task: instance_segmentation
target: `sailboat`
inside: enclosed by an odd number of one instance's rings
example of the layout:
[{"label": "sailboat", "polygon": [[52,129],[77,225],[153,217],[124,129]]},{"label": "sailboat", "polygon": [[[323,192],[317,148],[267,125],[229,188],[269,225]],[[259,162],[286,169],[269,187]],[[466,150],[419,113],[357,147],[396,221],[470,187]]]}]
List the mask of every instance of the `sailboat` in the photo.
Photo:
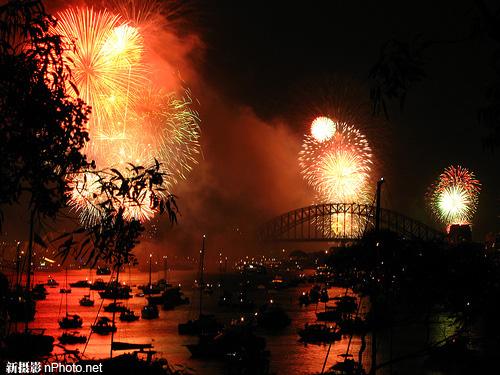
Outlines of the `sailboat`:
[{"label": "sailboat", "polygon": [[127,309],[121,312],[119,317],[120,321],[131,322],[135,321],[139,319],[139,316],[135,314],[135,312],[129,308],[127,308]]},{"label": "sailboat", "polygon": [[111,271],[109,267],[105,266],[104,267],[98,266],[96,271],[96,275],[111,275]]},{"label": "sailboat", "polygon": [[91,325],[91,331],[101,335],[107,335],[107,334],[115,332],[117,329],[115,325],[112,320],[107,317],[100,317],[95,324]]},{"label": "sailboat", "polygon": [[150,254],[149,259],[149,280],[148,284],[139,286],[140,287],[137,288],[142,290],[143,294],[148,295],[154,294],[158,294],[165,290],[158,283],[154,284],[152,282],[152,254]]},{"label": "sailboat", "polygon": [[[83,320],[79,315],[75,314],[70,315],[68,312],[67,291],[65,296],[66,302],[66,312],[65,316],[58,321],[60,328],[67,329],[72,329],[81,328],[83,323]],[[67,284],[67,267],[66,269],[66,286]]]},{"label": "sailboat", "polygon": [[178,332],[182,335],[198,335],[202,334],[215,335],[222,330],[223,326],[217,322],[214,315],[203,314],[202,304],[204,291],[202,286],[204,285],[204,267],[205,245],[205,235],[203,235],[202,246],[200,253],[200,271],[199,306],[199,314],[198,319],[193,320],[189,320],[185,323],[178,324]]},{"label": "sailboat", "polygon": [[86,343],[87,339],[86,335],[81,335],[77,332],[65,332],[60,336],[58,338],[59,342],[64,345],[69,344],[69,345],[73,344]]},{"label": "sailboat", "polygon": [[119,284],[118,280],[109,283],[106,289],[98,292],[102,299],[128,299],[133,297],[130,293],[131,289],[128,285],[123,285]]},{"label": "sailboat", "polygon": [[94,306],[94,300],[90,298],[90,294],[86,295],[84,295],[79,301],[80,306],[90,307]]},{"label": "sailboat", "polygon": [[71,293],[71,288],[68,288],[67,277],[67,268],[66,268],[65,285],[65,287],[60,289],[60,293],[66,294]]},{"label": "sailboat", "polygon": [[141,311],[141,315],[142,319],[155,319],[159,317],[159,310],[156,304],[148,304],[143,307]]}]

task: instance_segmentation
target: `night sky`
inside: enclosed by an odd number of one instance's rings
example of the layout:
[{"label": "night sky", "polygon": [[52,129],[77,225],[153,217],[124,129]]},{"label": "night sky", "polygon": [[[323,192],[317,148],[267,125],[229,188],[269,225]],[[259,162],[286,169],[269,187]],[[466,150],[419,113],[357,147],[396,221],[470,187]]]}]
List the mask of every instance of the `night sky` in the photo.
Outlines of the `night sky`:
[{"label": "night sky", "polygon": [[[406,41],[420,35],[423,39],[439,42],[424,53],[426,78],[411,88],[402,111],[396,101],[389,109],[390,118],[365,118],[360,127],[367,135],[374,149],[379,174],[387,179],[383,201],[385,206],[435,226],[424,203],[426,189],[447,165],[459,164],[473,171],[483,184],[473,230],[476,240],[483,240],[486,232],[498,230],[498,153],[485,150],[481,141],[487,131],[478,124],[477,113],[483,103],[486,86],[497,78],[491,67],[492,42],[484,36],[471,38],[472,30],[479,14],[473,2],[434,2],[428,1],[412,3],[388,1],[374,3],[357,1],[348,2],[336,1],[303,3],[281,2],[227,2],[207,2],[202,9],[200,28],[205,47],[204,59],[200,69],[203,77],[227,106],[249,109],[260,120],[271,127],[285,126],[298,141],[307,130],[308,119],[324,101],[325,81],[334,80],[329,95],[334,97],[336,90],[342,91],[341,83],[354,86],[351,90],[357,93],[356,101],[369,107],[369,70],[377,60],[383,43],[391,39]],[[299,182],[294,185],[290,185],[284,192],[261,187],[273,196],[290,197],[289,201],[277,206],[284,211],[298,207],[299,198],[288,190],[305,189]],[[203,129],[209,139],[212,127],[225,126],[212,122],[210,110]],[[293,159],[282,165],[283,170],[296,169]],[[225,137],[221,145],[242,141]],[[224,160],[218,160],[218,167],[225,169]],[[276,153],[282,153],[282,145],[277,145]],[[298,145],[290,143],[290,150]],[[278,135],[275,142],[282,142]],[[211,150],[206,150],[208,159]]]}]

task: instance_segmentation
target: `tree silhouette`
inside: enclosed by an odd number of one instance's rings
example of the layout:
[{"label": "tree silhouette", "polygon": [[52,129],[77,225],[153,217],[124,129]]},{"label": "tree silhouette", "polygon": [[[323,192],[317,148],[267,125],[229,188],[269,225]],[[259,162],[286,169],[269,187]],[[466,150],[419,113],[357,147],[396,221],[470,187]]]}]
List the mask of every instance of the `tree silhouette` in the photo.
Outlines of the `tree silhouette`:
[{"label": "tree silhouette", "polygon": [[373,106],[374,114],[384,113],[387,118],[389,116],[388,103],[393,100],[398,100],[402,108],[412,86],[426,78],[425,62],[432,61],[432,46],[447,44],[462,43],[466,41],[481,38],[493,43],[491,58],[485,62],[496,74],[485,89],[485,105],[477,109],[479,123],[487,129],[488,133],[483,139],[483,145],[488,149],[494,149],[500,146],[500,8],[493,2],[488,3],[483,0],[472,0],[477,16],[471,17],[470,32],[465,38],[454,40],[436,40],[426,39],[420,34],[411,41],[390,40],[381,47],[379,59],[371,68],[369,76],[372,82],[370,94]]},{"label": "tree silhouette", "polygon": [[139,238],[144,229],[143,224],[136,218],[128,219],[124,212],[129,204],[141,208],[145,206],[158,212],[160,215],[166,213],[171,223],[176,223],[178,210],[174,196],[165,192],[163,185],[165,173],[161,172],[161,164],[156,160],[154,165],[146,167],[129,164],[128,170],[123,173],[115,169],[109,169],[98,171],[93,170],[85,172],[95,174],[98,186],[94,192],[105,198],[94,204],[100,218],[92,225],[63,234],[54,240],[58,247],[64,260],[70,255],[82,260],[93,268],[99,260],[109,263],[118,268],[122,265],[135,262],[135,257],[132,251],[139,242]]},{"label": "tree silhouette", "polygon": [[0,8],[0,110],[2,115],[0,125],[0,204],[10,204],[18,202],[23,193],[28,193],[31,211],[53,218],[64,205],[68,188],[67,175],[89,165],[81,151],[88,140],[86,124],[90,109],[81,100],[70,97],[66,91],[71,74],[64,64],[62,58],[63,47],[59,37],[48,34],[49,26],[54,24],[55,20],[46,14],[40,1],[11,1]]},{"label": "tree silhouette", "polygon": [[[41,238],[34,233],[35,220],[45,217],[55,218],[60,209],[65,205],[67,198],[68,184],[67,175],[90,165],[82,151],[85,144],[89,139],[86,125],[90,109],[84,102],[68,95],[66,89],[70,84],[71,73],[62,60],[63,46],[60,36],[50,34],[49,29],[57,21],[46,13],[41,1],[12,0],[0,7],[0,112],[2,116],[0,121],[0,205],[20,203],[23,196],[28,196],[30,215],[28,265],[30,268],[33,240]],[[28,271],[27,285],[29,288],[31,272]],[[0,210],[0,226],[3,221],[3,216]]]}]

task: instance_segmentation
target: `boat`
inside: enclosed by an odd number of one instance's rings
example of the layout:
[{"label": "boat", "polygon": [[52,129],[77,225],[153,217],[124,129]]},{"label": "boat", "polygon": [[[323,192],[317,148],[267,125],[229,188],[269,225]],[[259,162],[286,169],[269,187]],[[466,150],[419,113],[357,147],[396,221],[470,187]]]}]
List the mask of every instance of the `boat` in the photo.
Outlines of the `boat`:
[{"label": "boat", "polygon": [[[156,284],[153,284],[151,280],[152,264],[151,259],[152,255],[150,253],[149,268],[149,283],[138,288],[142,290],[143,295],[147,295],[148,304],[163,304],[163,310],[170,310],[180,305],[189,304],[189,298],[185,297],[181,291],[180,286],[175,287],[171,287],[166,280],[166,260],[164,264],[164,279],[159,280]],[[154,295],[160,293],[162,295]]]},{"label": "boat", "polygon": [[89,285],[90,290],[105,290],[107,286],[107,285],[102,278],[99,278]]},{"label": "boat", "polygon": [[64,332],[60,337],[59,335],[58,339],[61,344],[73,344],[86,343],[87,339],[86,335],[81,335],[77,332]]},{"label": "boat", "polygon": [[15,322],[24,322],[33,321],[35,316],[36,310],[36,302],[30,293],[23,292],[19,290],[17,290],[10,293],[7,298],[7,310],[10,321]]},{"label": "boat", "polygon": [[120,302],[113,302],[104,307],[104,311],[107,312],[123,312],[127,310],[129,310]]},{"label": "boat", "polygon": [[161,295],[155,296],[156,295],[147,296],[146,298],[149,304],[163,304],[165,309],[169,309],[171,306],[175,307],[180,305],[189,304],[189,298],[184,296],[179,286],[171,287],[166,289]]},{"label": "boat", "polygon": [[241,352],[247,352],[249,355],[258,353],[264,350],[266,346],[266,341],[263,337],[259,337],[254,334],[251,327],[246,324],[234,324],[225,328],[222,332],[215,336],[203,335],[199,337],[198,343],[185,345],[194,358],[203,358],[222,359],[229,355],[241,354]]},{"label": "boat", "polygon": [[341,339],[341,333],[331,325],[321,324],[306,324],[304,328],[297,331],[302,341],[308,343],[319,343],[336,341]]},{"label": "boat", "polygon": [[366,320],[359,317],[351,318],[353,317],[347,317],[349,318],[344,318],[338,321],[338,325],[342,334],[363,334],[369,330],[369,324]]},{"label": "boat", "polygon": [[112,332],[116,332],[117,328],[116,327],[109,318],[105,317],[100,317],[96,323],[92,325],[91,326],[91,330],[96,333],[102,335],[106,335]]},{"label": "boat", "polygon": [[324,372],[324,375],[365,375],[366,373],[360,365],[353,359],[351,354],[343,354],[340,356],[345,357],[343,361],[338,362],[334,365],[326,372]]},{"label": "boat", "polygon": [[53,288],[58,286],[59,284],[55,279],[50,276],[49,277],[46,284],[47,286]]},{"label": "boat", "polygon": [[332,306],[325,306],[325,311],[316,313],[317,319],[320,321],[335,321],[341,319],[342,315],[337,309],[336,307]]},{"label": "boat", "polygon": [[266,340],[253,334],[252,332],[238,331],[233,328],[229,328],[215,337],[207,336],[200,336],[198,343],[186,345],[193,358],[212,359],[225,361],[230,369],[233,370],[229,373],[248,374],[269,374],[269,359],[270,353],[266,348]]},{"label": "boat", "polygon": [[121,312],[119,317],[120,321],[131,322],[138,320],[140,318],[139,316],[135,314],[135,312],[129,309],[125,309],[127,310]]},{"label": "boat", "polygon": [[98,266],[96,271],[96,275],[111,275],[111,270],[110,268],[106,266],[102,267]]},{"label": "boat", "polygon": [[155,319],[159,317],[159,310],[156,304],[148,304],[143,307],[141,311],[141,315],[142,319],[146,319],[150,320],[151,319]]},{"label": "boat", "polygon": [[210,335],[214,336],[223,330],[223,325],[217,321],[214,315],[210,314],[200,314],[197,319],[189,320],[187,322],[178,324],[178,333],[181,335]]},{"label": "boat", "polygon": [[38,284],[33,287],[31,294],[33,299],[36,300],[45,300],[48,293],[45,288],[44,284]]},{"label": "boat", "polygon": [[79,300],[80,307],[81,306],[89,307],[94,306],[94,300],[90,298],[90,295],[84,295],[84,297]]},{"label": "boat", "polygon": [[70,315],[67,313],[65,314],[67,315],[58,321],[60,328],[66,329],[70,329],[81,328],[83,323],[83,319],[78,315],[76,314]]},{"label": "boat", "polygon": [[127,286],[123,286],[119,285],[121,286],[114,286],[98,292],[101,298],[104,299],[129,299],[133,297],[130,293],[130,288]]},{"label": "boat", "polygon": [[60,293],[63,294],[67,294],[71,293],[71,288],[68,288],[67,276],[67,269],[66,267],[65,274],[65,287],[60,289]]},{"label": "boat", "polygon": [[342,313],[345,314],[351,314],[356,312],[357,308],[356,297],[352,296],[350,296],[344,295],[346,296],[336,297],[332,299],[336,301],[335,305],[337,310]]},{"label": "boat", "polygon": [[164,288],[163,287],[156,284],[148,284],[139,286],[138,285],[138,289],[142,290],[142,294],[147,295],[155,294],[159,294],[164,291]]},{"label": "boat", "polygon": [[89,288],[91,284],[88,280],[79,280],[79,281],[72,283],[68,284],[71,286],[69,287],[80,288]]},{"label": "boat", "polygon": [[159,285],[155,284],[152,283],[152,254],[150,254],[149,259],[149,280],[148,284],[138,286],[138,289],[142,290],[142,292],[146,295],[157,294],[161,293],[164,289]]},{"label": "boat", "polygon": [[152,344],[151,344],[129,343],[125,342],[114,341],[112,344],[112,350],[114,351],[129,350],[138,349],[142,351],[145,349],[149,349],[153,348]]},{"label": "boat", "polygon": [[271,299],[270,302],[263,305],[259,310],[257,314],[257,324],[261,327],[268,329],[282,329],[291,324],[291,319],[282,307],[278,304],[274,303]]},{"label": "boat", "polygon": [[166,290],[168,288],[173,286],[169,283],[168,282],[166,278],[161,278],[163,279],[158,280],[156,284],[157,285],[161,288],[163,289],[161,290]]},{"label": "boat", "polygon": [[[189,320],[186,322],[178,324],[178,332],[182,335],[211,335],[213,336],[219,333],[222,329],[223,325],[217,322],[214,315],[203,314],[203,296],[206,292],[202,286],[205,285],[204,280],[204,268],[205,246],[205,235],[203,235],[202,246],[200,253],[199,272],[200,277],[199,290],[199,313],[197,319]],[[212,284],[205,284],[208,286]]]},{"label": "boat", "polygon": [[[65,316],[58,321],[60,328],[66,329],[70,329],[81,328],[83,323],[83,320],[79,315],[75,314],[70,315],[68,312],[68,298],[67,293],[65,293],[66,311],[66,312]],[[67,267],[66,269],[66,285],[67,283]]]}]

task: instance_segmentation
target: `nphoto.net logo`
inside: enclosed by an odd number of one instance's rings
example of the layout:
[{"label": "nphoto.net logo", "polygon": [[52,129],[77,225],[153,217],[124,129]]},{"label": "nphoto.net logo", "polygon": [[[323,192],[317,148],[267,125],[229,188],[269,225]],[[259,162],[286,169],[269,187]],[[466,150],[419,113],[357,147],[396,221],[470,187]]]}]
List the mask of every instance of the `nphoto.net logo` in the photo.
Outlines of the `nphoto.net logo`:
[{"label": "nphoto.net logo", "polygon": [[61,374],[66,373],[74,374],[85,373],[103,373],[102,363],[94,364],[86,364],[82,365],[74,363],[70,364],[66,363],[55,362],[46,364],[42,364],[41,362],[6,362],[5,374],[42,374],[57,373]]}]

